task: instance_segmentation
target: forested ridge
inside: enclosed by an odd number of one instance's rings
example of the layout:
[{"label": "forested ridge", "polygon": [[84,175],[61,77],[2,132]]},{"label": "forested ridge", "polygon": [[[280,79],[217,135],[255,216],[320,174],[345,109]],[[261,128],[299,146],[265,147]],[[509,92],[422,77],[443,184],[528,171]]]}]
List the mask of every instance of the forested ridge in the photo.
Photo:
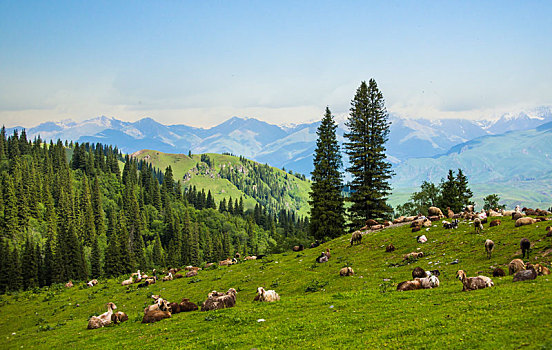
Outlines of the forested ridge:
[{"label": "forested ridge", "polygon": [[38,138],[28,141],[24,130],[7,136],[3,127],[0,133],[0,173],[2,189],[0,193],[0,292],[32,288],[74,280],[126,274],[137,268],[144,269],[172,266],[195,265],[227,258],[238,252],[245,254],[258,254],[280,251],[295,243],[308,241],[307,232],[308,220],[297,217],[292,211],[274,207],[270,210],[259,204],[252,210],[244,210],[242,199],[235,198],[232,205],[224,199],[216,205],[208,190],[191,188],[184,192],[179,181],[175,181],[170,166],[162,172],[141,160],[122,155],[116,147],[97,144],[65,144],[60,141],[47,143]]}]

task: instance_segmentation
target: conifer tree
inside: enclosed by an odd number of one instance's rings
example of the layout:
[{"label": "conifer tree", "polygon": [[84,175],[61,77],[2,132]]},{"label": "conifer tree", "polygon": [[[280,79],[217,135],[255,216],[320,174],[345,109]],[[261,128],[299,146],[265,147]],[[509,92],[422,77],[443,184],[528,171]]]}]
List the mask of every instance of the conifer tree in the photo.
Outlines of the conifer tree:
[{"label": "conifer tree", "polygon": [[155,267],[161,267],[165,266],[164,259],[163,249],[161,244],[161,240],[160,239],[159,234],[156,234],[153,249],[152,256],[152,260]]},{"label": "conifer tree", "polygon": [[457,190],[458,188],[459,202],[460,202],[462,207],[466,207],[464,206],[475,204],[471,200],[472,196],[473,198],[473,193],[468,186],[468,179],[463,173],[461,169],[458,169],[458,172],[456,178]]},{"label": "conifer tree", "polygon": [[243,196],[240,196],[240,199],[238,204],[236,208],[235,209],[235,214],[241,216],[245,215],[244,214],[244,209]]},{"label": "conifer tree", "polygon": [[343,198],[341,194],[342,186],[342,178],[340,170],[342,166],[341,156],[337,139],[336,132],[337,125],[335,123],[328,107],[327,106],[325,115],[317,131],[318,138],[314,155],[314,169],[312,173],[312,183],[309,203],[311,207],[311,220],[310,231],[311,235],[317,239],[334,238],[343,234],[345,224]]},{"label": "conifer tree", "polygon": [[234,208],[233,204],[232,197],[230,197],[228,203],[228,212],[231,214],[235,213],[234,212]]},{"label": "conifer tree", "polygon": [[99,247],[98,240],[96,235],[92,236],[92,246],[90,259],[91,267],[91,276],[94,278],[98,278],[102,275],[101,264],[101,253]]},{"label": "conifer tree", "polygon": [[100,236],[106,232],[104,220],[105,214],[103,210],[102,205],[101,195],[99,183],[98,176],[95,176],[93,185],[92,190],[92,195],[91,199],[94,216],[95,231],[98,236]]},{"label": "conifer tree", "polygon": [[4,193],[3,197],[4,199],[4,210],[3,229],[2,231],[4,236],[9,238],[13,238],[15,237],[19,227],[19,221],[17,211],[18,211],[17,202],[17,198],[16,196],[12,178],[6,175],[4,175],[2,180]]},{"label": "conifer tree", "polygon": [[82,192],[80,200],[80,211],[81,221],[80,219],[81,238],[86,246],[91,246],[94,238],[96,236],[94,211],[92,205],[88,179],[86,175],[83,175],[82,186]]},{"label": "conifer tree", "polygon": [[35,246],[31,240],[27,237],[24,245],[23,252],[21,257],[22,275],[24,288],[27,289],[39,286],[39,270],[38,255],[35,251]]},{"label": "conifer tree", "polygon": [[211,193],[211,192],[209,189],[206,199],[206,208],[209,208],[216,209],[216,205]]},{"label": "conifer tree", "polygon": [[223,212],[227,211],[226,203],[226,199],[224,198],[220,201],[219,206],[219,212],[223,213]]},{"label": "conifer tree", "polygon": [[391,207],[386,203],[387,197],[390,193],[391,189],[389,181],[392,175],[391,164],[386,161],[385,144],[388,138],[390,124],[384,104],[383,95],[379,90],[374,79],[370,79],[368,85],[363,81],[357,90],[354,98],[351,103],[350,115],[346,125],[350,130],[344,135],[348,141],[344,143],[346,152],[349,156],[350,166],[347,170],[352,174],[352,180],[350,184],[351,190],[350,226],[352,230],[362,227],[367,219],[388,218],[392,212]]}]

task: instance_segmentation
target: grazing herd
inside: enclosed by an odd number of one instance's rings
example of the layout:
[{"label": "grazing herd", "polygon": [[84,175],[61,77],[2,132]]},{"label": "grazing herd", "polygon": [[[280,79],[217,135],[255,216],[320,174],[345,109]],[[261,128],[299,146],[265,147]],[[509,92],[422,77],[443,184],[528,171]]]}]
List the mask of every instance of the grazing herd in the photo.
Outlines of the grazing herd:
[{"label": "grazing herd", "polygon": [[[182,298],[181,303],[170,302],[157,295],[152,296],[154,304],[145,307],[142,323],[152,323],[168,318],[175,314],[200,310],[207,311],[236,307],[238,290],[231,288],[224,292],[213,291],[208,293],[207,298],[199,307],[187,298]],[[445,229],[458,229],[460,219],[472,220],[476,235],[484,231],[483,224],[487,223],[487,217],[504,217],[511,216],[515,223],[515,227],[533,224],[537,222],[547,220],[545,216],[550,212],[517,207],[514,211],[494,211],[475,213],[472,206],[468,206],[460,215],[447,208],[447,217],[450,221],[443,220],[442,224]],[[540,264],[524,263],[523,259],[529,258],[531,243],[529,239],[522,238],[520,244],[522,259],[513,259],[508,265],[508,273],[513,276],[513,282],[533,280],[540,276],[550,274],[550,269]],[[420,267],[415,267],[412,271],[412,279],[397,284],[397,291],[438,288],[440,284],[439,278],[440,274],[438,269],[427,271]],[[444,219],[445,215],[439,208],[429,207],[427,216],[400,217],[394,220],[393,224],[411,223],[412,232],[420,231],[424,226],[428,232],[434,221]],[[89,318],[88,329],[96,329],[112,324],[117,324],[128,320],[128,316],[123,312],[117,310],[115,303],[109,302],[105,313]],[[490,277],[482,275],[468,277],[465,271],[460,269],[455,276],[463,285],[462,291],[471,291],[495,286]],[[138,288],[146,287],[157,282],[157,274],[154,268],[152,276],[145,275],[139,270],[121,283],[122,287],[138,283]],[[389,222],[378,223],[374,220],[368,220],[365,227],[351,234],[350,245],[361,244],[363,235],[369,231],[389,226]],[[167,271],[161,279],[165,282],[180,278],[197,276],[201,268],[188,265],[182,273],[178,273],[180,269],[173,268]],[[265,302],[279,301],[280,297],[276,291],[258,287],[254,301]],[[423,251],[415,251],[403,255],[403,265],[424,257]],[[494,240],[486,239],[484,245],[487,258],[491,259],[496,246]],[[229,258],[218,262],[219,267],[237,264],[242,255],[236,254],[235,258]],[[326,248],[316,259],[316,263],[328,262],[331,257],[330,249]],[[355,272],[350,266],[339,269],[339,275],[343,277],[354,276]],[[497,266],[492,273],[493,277],[504,277],[506,272]],[[489,223],[489,227],[495,227],[502,224],[501,219],[494,219]],[[428,242],[426,235],[416,236],[417,242],[421,244]],[[397,248],[390,242],[385,248],[386,252],[393,252]],[[292,247],[293,252],[300,252],[306,248],[302,245]],[[255,260],[264,256],[247,256],[243,260]],[[91,280],[86,285],[93,287],[98,284],[98,280]],[[552,236],[552,229],[549,225],[546,229],[548,236]],[[216,262],[205,265],[204,269],[215,266]],[[526,215],[540,215],[539,219],[531,218]],[[69,281],[65,287],[73,287],[73,283]],[[310,248],[316,247],[321,243],[317,241]]]}]

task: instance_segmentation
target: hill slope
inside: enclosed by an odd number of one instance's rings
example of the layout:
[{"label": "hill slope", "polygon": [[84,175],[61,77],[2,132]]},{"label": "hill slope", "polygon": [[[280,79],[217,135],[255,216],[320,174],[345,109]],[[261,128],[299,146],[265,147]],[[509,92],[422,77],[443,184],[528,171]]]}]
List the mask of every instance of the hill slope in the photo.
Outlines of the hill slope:
[{"label": "hill slope", "polygon": [[[30,291],[1,297],[0,335],[6,348],[35,347],[52,348],[62,343],[67,347],[90,348],[121,346],[131,348],[171,347],[216,349],[223,348],[249,349],[254,348],[302,349],[315,347],[326,348],[492,348],[511,349],[526,346],[536,348],[552,346],[548,330],[552,325],[552,281],[550,276],[542,276],[533,281],[512,283],[512,276],[493,278],[495,287],[471,292],[461,292],[462,284],[454,277],[457,269],[464,269],[470,277],[480,273],[489,276],[493,265],[507,270],[506,265],[511,259],[520,257],[519,239],[527,236],[534,244],[530,261],[550,264],[552,239],[545,237],[544,224],[515,228],[512,220],[502,217],[503,225],[491,228],[485,226],[483,234],[475,235],[470,224],[463,222],[457,230],[444,230],[438,225],[425,232],[429,239],[426,244],[418,244],[408,225],[365,234],[362,244],[350,247],[347,234],[316,249],[273,255],[261,260],[244,262],[233,266],[201,271],[197,277],[157,283],[146,288],[124,287],[114,280],[101,280],[98,286],[88,289],[79,284],[69,290],[60,286],[44,291]],[[150,294],[159,294],[171,301],[179,301],[183,296],[200,303],[211,290],[226,290],[232,287],[238,290],[237,307],[218,311],[182,313],[154,324],[146,325],[140,323],[144,306],[151,304]],[[411,278],[413,266],[441,270],[440,287],[435,289],[403,292],[395,292],[397,283]],[[109,300],[129,315],[129,321],[120,325],[96,330],[86,330],[88,316],[104,312]],[[281,302],[263,304],[252,301],[258,285],[277,290],[281,297]],[[409,265],[402,265],[402,255],[418,249],[425,253],[427,257]],[[483,246],[485,238],[492,238],[497,244],[492,258],[487,260]],[[327,264],[315,264],[314,260],[325,247],[331,248],[332,256]],[[338,272],[342,266],[352,266],[357,274],[353,277],[339,277]],[[385,253],[385,246],[392,241],[398,250],[391,253]],[[458,264],[449,264],[456,259],[460,260]]]},{"label": "hill slope", "polygon": [[[280,169],[257,163],[241,157],[213,153],[189,156],[182,154],[171,154],[148,150],[143,150],[132,154],[135,158],[146,161],[163,171],[170,165],[173,171],[175,181],[180,179],[184,187],[195,186],[200,189],[210,190],[217,204],[224,198],[230,198],[237,199],[243,196],[245,209],[253,209],[257,202],[275,213],[283,209],[290,210],[303,217],[309,214],[308,195],[310,188],[310,182]],[[208,159],[208,163],[202,160]]]}]

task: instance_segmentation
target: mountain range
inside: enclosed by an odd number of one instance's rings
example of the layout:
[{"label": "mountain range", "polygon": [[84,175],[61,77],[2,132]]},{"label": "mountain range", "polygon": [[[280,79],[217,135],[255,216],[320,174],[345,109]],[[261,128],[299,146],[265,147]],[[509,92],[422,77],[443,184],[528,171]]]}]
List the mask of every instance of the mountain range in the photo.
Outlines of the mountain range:
[{"label": "mountain range", "polygon": [[[316,131],[320,121],[290,126],[273,125],[253,118],[233,117],[218,125],[210,128],[199,128],[183,125],[164,125],[151,118],[144,118],[135,122],[127,122],[103,116],[79,122],[68,120],[57,122],[48,122],[26,129],[29,139],[39,135],[44,139],[57,139],[116,145],[123,153],[132,153],[144,149],[152,149],[169,153],[230,153],[244,156],[259,162],[309,175],[312,170],[312,157],[317,137]],[[409,159],[414,158],[434,157],[448,152],[452,147],[482,136],[501,134],[510,131],[528,130],[552,121],[552,108],[547,106],[516,113],[508,113],[494,120],[441,119],[437,120],[403,118],[394,114],[390,115],[391,126],[387,150],[388,159],[396,166]],[[338,116],[338,139],[343,140],[346,116]],[[13,128],[9,128],[6,132],[12,132]]]}]

